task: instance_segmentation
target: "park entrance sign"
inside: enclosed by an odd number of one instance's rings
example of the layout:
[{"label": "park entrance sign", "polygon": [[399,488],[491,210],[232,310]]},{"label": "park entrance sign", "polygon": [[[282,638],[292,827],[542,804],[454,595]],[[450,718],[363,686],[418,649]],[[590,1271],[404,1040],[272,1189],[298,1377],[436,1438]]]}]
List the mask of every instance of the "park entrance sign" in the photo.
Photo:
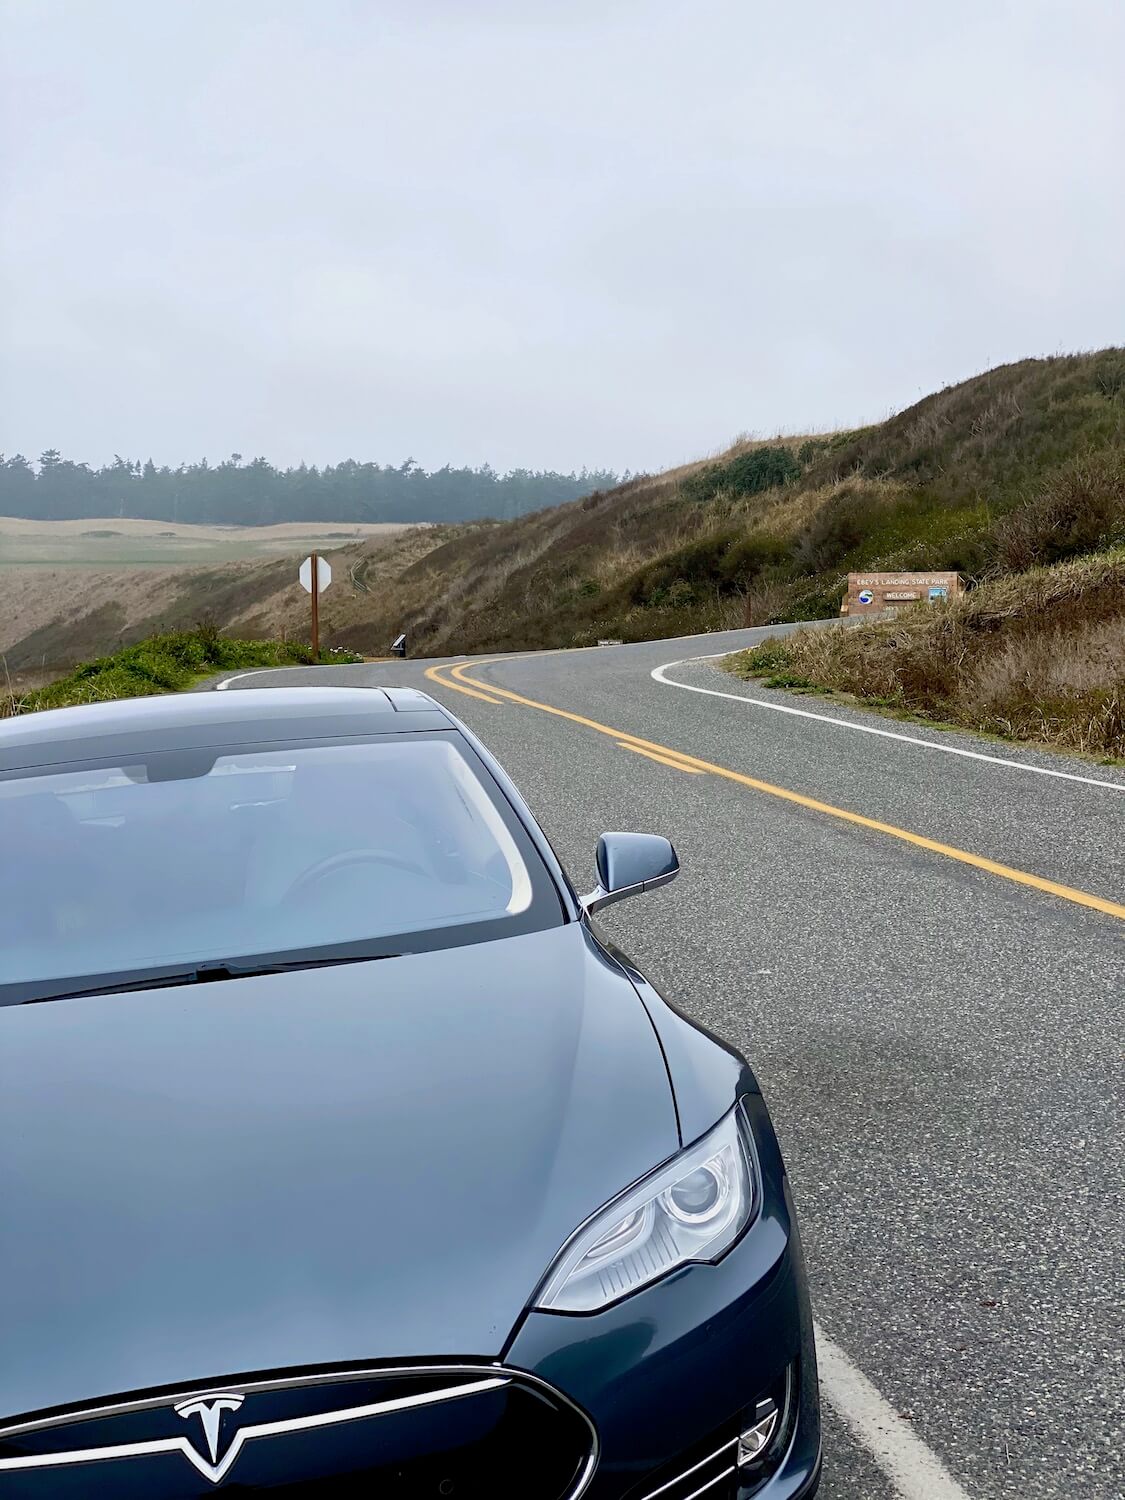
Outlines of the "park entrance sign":
[{"label": "park entrance sign", "polygon": [[843,615],[885,615],[917,603],[936,603],[961,594],[963,586],[960,574],[955,572],[880,572],[876,573],[848,573],[847,594],[839,612]]}]

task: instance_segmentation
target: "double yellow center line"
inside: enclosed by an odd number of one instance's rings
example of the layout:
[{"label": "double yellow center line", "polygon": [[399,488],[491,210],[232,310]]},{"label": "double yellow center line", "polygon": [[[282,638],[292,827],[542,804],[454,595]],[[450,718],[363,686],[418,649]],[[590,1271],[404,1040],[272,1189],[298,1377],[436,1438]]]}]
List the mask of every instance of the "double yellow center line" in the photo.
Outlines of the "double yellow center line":
[{"label": "double yellow center line", "polygon": [[425,670],[426,677],[437,684],[498,707],[507,701],[565,719],[613,739],[621,747],[668,767],[690,774],[711,774],[824,815],[884,835],[1004,879],[1125,921],[1125,906],[1081,890],[1073,888],[807,796],[641,738],[586,717],[471,678],[468,669],[482,667],[501,657],[460,663],[435,665]]}]

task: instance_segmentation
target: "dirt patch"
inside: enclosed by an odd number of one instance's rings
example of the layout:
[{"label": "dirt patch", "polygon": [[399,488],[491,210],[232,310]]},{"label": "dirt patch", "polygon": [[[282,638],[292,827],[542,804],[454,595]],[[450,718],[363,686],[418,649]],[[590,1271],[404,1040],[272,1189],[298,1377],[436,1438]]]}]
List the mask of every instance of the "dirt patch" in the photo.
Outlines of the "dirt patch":
[{"label": "dirt patch", "polygon": [[41,678],[52,673],[73,650],[77,652],[77,659],[104,654],[106,641],[118,640],[126,622],[126,612],[120,603],[107,601],[77,618],[67,618],[53,621],[33,631],[21,641],[17,650],[6,657],[7,667],[17,686],[27,686],[31,677]]}]

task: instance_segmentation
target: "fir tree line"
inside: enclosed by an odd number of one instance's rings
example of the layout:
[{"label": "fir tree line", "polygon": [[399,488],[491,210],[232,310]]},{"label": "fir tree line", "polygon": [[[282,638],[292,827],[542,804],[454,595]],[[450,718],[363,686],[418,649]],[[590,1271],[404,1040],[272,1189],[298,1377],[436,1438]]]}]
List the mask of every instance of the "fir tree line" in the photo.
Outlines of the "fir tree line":
[{"label": "fir tree line", "polygon": [[489,465],[425,470],[412,459],[396,466],[347,459],[335,465],[277,468],[261,456],[246,462],[238,452],[214,466],[206,460],[173,468],[116,456],[111,464],[96,468],[48,449],[34,465],[23,454],[0,458],[0,515],[47,520],[95,517],[143,518],[185,523],[263,525],[284,522],[458,522],[489,517],[505,519],[564,502],[619,482],[613,473],[583,469],[575,473],[515,469],[501,475]]}]

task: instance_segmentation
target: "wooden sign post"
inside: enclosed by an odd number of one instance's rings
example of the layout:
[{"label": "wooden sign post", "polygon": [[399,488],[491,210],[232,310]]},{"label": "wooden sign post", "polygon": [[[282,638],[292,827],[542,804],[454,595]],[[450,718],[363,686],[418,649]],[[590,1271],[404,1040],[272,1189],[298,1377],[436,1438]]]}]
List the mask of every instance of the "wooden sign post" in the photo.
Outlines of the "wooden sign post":
[{"label": "wooden sign post", "polygon": [[314,663],[319,659],[320,650],[319,641],[319,594],[329,586],[332,577],[331,566],[323,557],[314,552],[301,564],[298,575],[300,584],[311,595],[311,640]]}]

